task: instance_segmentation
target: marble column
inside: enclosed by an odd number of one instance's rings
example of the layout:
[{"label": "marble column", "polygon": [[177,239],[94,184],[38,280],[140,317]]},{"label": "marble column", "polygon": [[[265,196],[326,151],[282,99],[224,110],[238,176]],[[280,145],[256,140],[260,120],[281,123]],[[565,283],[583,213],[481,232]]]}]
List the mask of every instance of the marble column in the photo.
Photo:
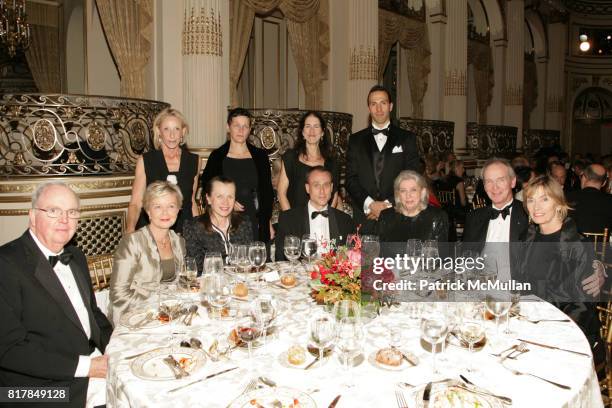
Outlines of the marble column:
[{"label": "marble column", "polygon": [[537,103],[531,114],[530,125],[531,129],[545,129],[545,118],[547,95],[547,81],[548,59],[546,56],[536,56],[537,87],[538,96],[537,97]]},{"label": "marble column", "polygon": [[491,103],[487,111],[487,124],[492,125],[502,125],[504,122],[504,100],[505,82],[506,62],[507,40],[503,38],[499,38],[492,41],[492,54],[493,64],[494,86],[493,86]]},{"label": "marble column", "polygon": [[428,84],[423,103],[425,119],[441,120],[443,118],[444,82],[444,75],[445,35],[447,18],[440,7],[430,8],[431,1],[426,2],[427,8],[427,23],[431,48],[431,70],[429,76]]},{"label": "marble column", "polygon": [[466,95],[467,73],[467,28],[468,8],[467,1],[450,1],[446,3],[447,19],[445,38],[446,47],[445,52],[444,95],[443,107],[444,119],[455,123],[454,136],[454,150],[466,147],[467,100]]},{"label": "marble column", "polygon": [[565,77],[564,70],[566,46],[566,24],[562,22],[548,24],[548,36],[550,44],[549,49],[549,61],[548,68],[547,91],[545,125],[545,129],[562,130],[564,117],[563,117]]},{"label": "marble column", "polygon": [[377,83],[378,69],[378,64],[383,62],[378,62],[378,0],[351,0],[348,4],[349,55],[348,74],[349,81],[348,92],[348,113],[353,114],[353,121],[352,130],[355,132],[367,126],[369,113],[367,103],[367,96],[371,87]]},{"label": "marble column", "polygon": [[508,46],[506,54],[505,90],[504,101],[505,105],[504,112],[504,124],[508,126],[513,126],[518,128],[517,137],[517,147],[522,147],[523,95],[524,67],[524,0],[513,0],[506,2],[506,22],[508,41]]},{"label": "marble column", "polygon": [[228,54],[226,47],[229,37],[229,10],[227,1],[219,0],[184,0],[184,15],[182,39],[183,87],[184,112],[190,124],[190,134],[189,139],[191,147],[217,147],[226,140],[225,120],[229,103],[229,84],[225,77],[229,73],[227,59],[223,56]]}]

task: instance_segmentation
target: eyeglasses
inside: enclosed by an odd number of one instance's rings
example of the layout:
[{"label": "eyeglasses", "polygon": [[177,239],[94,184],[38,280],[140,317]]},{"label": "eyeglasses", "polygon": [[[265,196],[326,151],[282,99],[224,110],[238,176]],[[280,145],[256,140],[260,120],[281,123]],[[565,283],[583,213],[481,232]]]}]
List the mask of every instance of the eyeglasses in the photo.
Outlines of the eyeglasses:
[{"label": "eyeglasses", "polygon": [[77,209],[73,209],[63,210],[59,208],[52,208],[46,209],[38,208],[34,208],[35,210],[42,211],[46,213],[48,217],[53,218],[62,218],[66,214],[69,219],[79,219],[81,212]]}]

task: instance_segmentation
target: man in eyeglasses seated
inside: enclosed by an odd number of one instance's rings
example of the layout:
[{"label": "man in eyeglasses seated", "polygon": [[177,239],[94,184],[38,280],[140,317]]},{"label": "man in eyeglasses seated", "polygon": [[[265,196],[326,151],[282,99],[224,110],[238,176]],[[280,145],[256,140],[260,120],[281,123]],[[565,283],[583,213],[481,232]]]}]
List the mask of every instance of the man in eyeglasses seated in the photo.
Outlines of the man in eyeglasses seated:
[{"label": "man in eyeglasses seated", "polygon": [[585,169],[580,178],[581,182],[581,190],[570,192],[567,196],[567,200],[572,209],[569,214],[575,221],[579,232],[584,233],[603,232],[605,228],[612,229],[612,195],[602,192],[601,189],[605,183],[606,179],[606,169],[600,164],[591,164]]},{"label": "man in eyeglasses seated", "polygon": [[[80,214],[78,197],[68,186],[60,182],[49,182],[39,186],[33,195],[32,206],[29,212],[29,229],[21,237],[0,247],[0,315],[2,319],[0,326],[0,387],[66,387],[69,391],[69,401],[52,406],[84,407],[87,401],[93,406],[104,406],[106,398],[105,381],[108,365],[108,356],[102,355],[111,336],[112,326],[106,317],[97,306],[85,257],[79,249],[67,244],[75,234]],[[35,407],[42,406],[40,402],[31,404],[23,403],[18,405]]]},{"label": "man in eyeglasses seated", "polygon": [[286,236],[291,235],[301,238],[305,234],[314,235],[319,243],[335,240],[337,245],[345,242],[347,235],[355,232],[355,224],[349,215],[332,207],[328,206],[333,191],[332,172],[323,166],[315,166],[310,169],[307,174],[305,187],[310,199],[306,206],[292,208],[280,213],[277,232],[275,238],[275,257],[278,262],[286,259],[284,252],[284,240]]}]

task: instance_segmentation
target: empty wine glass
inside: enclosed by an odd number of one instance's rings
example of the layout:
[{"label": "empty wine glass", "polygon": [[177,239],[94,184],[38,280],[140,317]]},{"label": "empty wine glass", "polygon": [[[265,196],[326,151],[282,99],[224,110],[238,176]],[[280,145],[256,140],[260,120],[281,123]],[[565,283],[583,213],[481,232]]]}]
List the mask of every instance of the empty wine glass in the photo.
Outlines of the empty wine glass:
[{"label": "empty wine glass", "polygon": [[267,258],[266,247],[263,242],[254,242],[249,245],[248,252],[248,258],[250,262],[252,267],[253,267],[258,271],[265,263]]},{"label": "empty wine glass", "polygon": [[231,301],[231,285],[227,277],[222,274],[208,274],[204,277],[205,283],[205,293],[208,301],[211,306],[219,310],[226,306]]},{"label": "empty wine glass", "polygon": [[313,258],[317,253],[317,245],[316,236],[309,234],[305,234],[302,238],[301,245],[302,255],[307,258],[309,264],[311,264]]},{"label": "empty wine glass", "polygon": [[319,353],[319,366],[322,366],[323,360],[324,349],[331,344],[335,337],[335,323],[331,316],[324,314],[318,314],[309,322],[310,335],[310,339],[317,348]]},{"label": "empty wine glass", "polygon": [[344,318],[350,317],[355,319],[360,320],[361,316],[361,309],[360,304],[352,300],[341,300],[334,303],[332,311],[332,316],[337,320],[335,321],[340,321]]},{"label": "empty wine glass", "polygon": [[485,334],[485,330],[481,314],[476,313],[471,315],[465,316],[459,328],[459,335],[462,340],[468,343],[470,355],[470,362],[467,371],[472,372],[476,371],[473,364],[472,354],[474,351],[474,345],[483,339]]},{"label": "empty wine glass", "polygon": [[424,317],[421,322],[421,331],[423,338],[431,344],[433,374],[437,374],[438,372],[436,365],[436,352],[437,344],[445,340],[448,333],[448,328],[445,316],[441,313],[434,312]]},{"label": "empty wine glass", "polygon": [[344,317],[337,326],[336,333],[336,346],[344,358],[343,360],[345,369],[349,374],[348,381],[346,385],[348,387],[352,387],[352,370],[348,367],[352,367],[352,362],[361,352],[365,337],[363,328],[358,318],[352,317]]},{"label": "empty wine glass", "polygon": [[289,235],[284,238],[284,254],[286,258],[290,261],[292,265],[299,259],[300,255],[300,247],[301,241],[299,237],[291,235]]},{"label": "empty wine glass", "polygon": [[496,328],[496,334],[500,335],[499,334],[499,318],[503,315],[507,313],[510,309],[512,302],[509,292],[493,292],[486,295],[485,300],[485,306],[488,311],[495,316]]},{"label": "empty wine glass", "polygon": [[220,252],[209,252],[205,254],[203,269],[203,273],[208,274],[217,273],[221,273],[223,270],[223,259]]},{"label": "empty wine glass", "polygon": [[507,313],[506,323],[506,327],[503,333],[509,335],[515,333],[510,330],[510,322],[511,314],[515,313],[515,314],[519,313],[519,304],[521,296],[520,291],[516,291],[510,290],[509,293],[511,302],[511,306]]}]

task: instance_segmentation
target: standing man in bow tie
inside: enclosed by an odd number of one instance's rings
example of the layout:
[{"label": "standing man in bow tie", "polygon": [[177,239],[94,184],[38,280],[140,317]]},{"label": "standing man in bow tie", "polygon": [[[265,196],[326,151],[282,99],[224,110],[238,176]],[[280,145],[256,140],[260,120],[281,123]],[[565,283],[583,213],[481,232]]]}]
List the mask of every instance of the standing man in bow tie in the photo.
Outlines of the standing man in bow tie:
[{"label": "standing man in bow tie", "polygon": [[[93,406],[105,405],[105,381],[108,365],[108,356],[102,355],[110,338],[112,327],[107,318],[97,306],[85,257],[79,249],[67,244],[75,234],[80,213],[78,196],[62,182],[49,182],[39,186],[33,195],[32,206],[29,212],[29,229],[19,238],[0,247],[0,315],[2,319],[0,326],[0,387],[69,387],[69,402],[56,405],[68,407],[84,407],[87,399]],[[18,404],[37,407],[44,404]]]},{"label": "standing man in bow tie", "polygon": [[315,166],[308,170],[305,187],[310,199],[306,207],[296,207],[280,213],[277,232],[275,238],[275,257],[277,261],[285,260],[284,249],[284,238],[288,235],[294,235],[301,239],[303,234],[312,234],[316,236],[318,241],[328,242],[335,239],[337,244],[343,244],[346,239],[347,235],[355,232],[355,224],[349,215],[328,205],[330,201],[333,189],[332,172],[323,166]]},{"label": "standing man in bow tie", "polygon": [[[525,240],[529,223],[528,216],[521,201],[513,198],[513,191],[516,181],[515,173],[511,165],[507,160],[499,158],[490,158],[483,166],[482,175],[485,191],[492,202],[491,206],[480,208],[468,214],[465,224],[462,247],[463,253],[470,251],[487,254],[485,262],[492,268],[497,268],[497,279],[503,282],[511,279],[511,275],[516,274],[522,255],[522,248],[518,243]],[[594,297],[599,295],[600,289],[604,282],[603,272],[594,264],[594,273],[582,282],[584,291]]]},{"label": "standing man in bow tie", "polygon": [[417,170],[419,163],[419,159],[416,141],[416,135],[391,124],[390,116],[393,106],[389,91],[381,85],[373,86],[368,95],[368,107],[370,114],[371,126],[351,135],[349,139],[347,158],[346,181],[346,187],[352,202],[354,219],[359,224],[364,224],[367,218],[369,224],[378,219],[381,211],[392,206],[394,201],[393,181],[402,170]]}]

